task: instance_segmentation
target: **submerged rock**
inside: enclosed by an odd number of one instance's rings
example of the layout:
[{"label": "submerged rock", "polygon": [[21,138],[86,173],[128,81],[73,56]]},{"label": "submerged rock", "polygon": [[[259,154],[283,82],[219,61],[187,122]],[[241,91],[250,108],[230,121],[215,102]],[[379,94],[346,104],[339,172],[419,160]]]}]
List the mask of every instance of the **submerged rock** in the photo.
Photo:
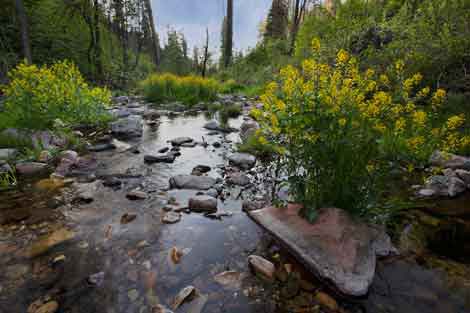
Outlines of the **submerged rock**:
[{"label": "submerged rock", "polygon": [[203,165],[199,165],[195,167],[194,167],[191,174],[194,175],[199,176],[203,174],[207,173],[211,171],[211,167],[209,166]]},{"label": "submerged rock", "polygon": [[149,163],[172,163],[176,160],[177,154],[177,152],[170,152],[164,155],[145,155],[144,158],[144,162]]},{"label": "submerged rock", "polygon": [[181,219],[181,214],[176,212],[167,212],[162,218],[162,222],[168,224],[173,224],[179,222]]},{"label": "submerged rock", "polygon": [[45,253],[52,248],[56,246],[74,238],[75,234],[71,231],[64,228],[62,228],[55,231],[48,235],[46,235],[40,238],[35,242],[31,246],[27,251],[27,256],[31,258],[36,257]]},{"label": "submerged rock", "polygon": [[[387,234],[379,235],[377,230],[369,227],[365,224],[350,217],[346,211],[333,208],[319,210],[317,220],[312,224],[299,216],[300,205],[288,205],[288,208],[278,208],[272,207],[248,212],[249,216],[285,245],[292,254],[312,272],[324,281],[332,284],[340,293],[351,296],[362,296],[366,294],[374,278],[377,254],[384,255],[393,253],[397,250],[393,246],[385,247],[387,241],[382,238]],[[375,243],[378,239],[381,243]]]},{"label": "submerged rock", "polygon": [[236,290],[240,289],[242,285],[242,281],[244,277],[245,276],[241,273],[236,271],[227,271],[220,273],[215,276],[214,279],[216,282],[224,287],[229,289]]},{"label": "submerged rock", "polygon": [[218,121],[214,120],[207,122],[204,126],[204,128],[212,131],[216,131],[228,133],[235,131],[236,131],[235,129],[221,125]]},{"label": "submerged rock", "polygon": [[121,216],[120,223],[126,225],[124,224],[128,224],[135,220],[137,217],[137,215],[136,214],[132,214],[126,213]]},{"label": "submerged rock", "polygon": [[255,165],[256,161],[256,157],[250,154],[244,153],[234,153],[228,157],[230,163],[242,169],[249,169],[253,167]]},{"label": "submerged rock", "polygon": [[466,303],[468,292],[468,286],[465,291],[464,288],[449,282],[449,277],[441,271],[425,268],[420,266],[408,258],[403,260],[379,262],[377,268],[377,274],[371,287],[367,298],[361,301],[366,312],[384,312],[418,313],[468,312],[468,302]]},{"label": "submerged rock", "polygon": [[196,292],[196,288],[193,286],[188,286],[186,287],[180,291],[173,301],[171,307],[172,305],[172,309],[175,310],[179,308],[190,296],[194,296]]},{"label": "submerged rock", "polygon": [[217,199],[207,195],[199,195],[201,196],[197,196],[190,198],[188,204],[189,204],[189,208],[191,211],[198,212],[213,212],[217,211],[217,207],[218,203]]},{"label": "submerged rock", "polygon": [[88,203],[90,203],[94,201],[95,194],[96,194],[98,190],[101,185],[101,181],[94,181],[96,182],[89,183],[77,184],[76,187],[76,195],[74,199],[76,201]]},{"label": "submerged rock", "polygon": [[203,190],[207,190],[212,188],[216,183],[216,179],[207,176],[185,175],[177,175],[170,178],[170,187],[173,188],[182,189]]}]

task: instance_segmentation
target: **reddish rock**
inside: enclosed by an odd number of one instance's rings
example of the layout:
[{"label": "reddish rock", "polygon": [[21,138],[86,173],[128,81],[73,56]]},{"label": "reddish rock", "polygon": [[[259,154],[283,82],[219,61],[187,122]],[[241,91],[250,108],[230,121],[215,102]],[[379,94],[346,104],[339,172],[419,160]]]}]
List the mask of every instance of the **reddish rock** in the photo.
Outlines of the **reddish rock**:
[{"label": "reddish rock", "polygon": [[46,173],[48,169],[48,165],[44,163],[32,162],[23,162],[25,163],[20,163],[16,164],[16,172],[21,175],[27,175],[25,176],[32,175],[38,175]]},{"label": "reddish rock", "polygon": [[312,224],[299,216],[300,205],[290,205],[286,208],[269,207],[264,209],[248,212],[249,216],[273,235],[302,263],[313,273],[325,282],[329,283],[341,293],[353,296],[362,296],[366,294],[374,276],[376,264],[376,254],[385,255],[387,250],[391,253],[393,249],[387,236],[350,217],[346,211],[333,208],[319,210],[316,222]]}]

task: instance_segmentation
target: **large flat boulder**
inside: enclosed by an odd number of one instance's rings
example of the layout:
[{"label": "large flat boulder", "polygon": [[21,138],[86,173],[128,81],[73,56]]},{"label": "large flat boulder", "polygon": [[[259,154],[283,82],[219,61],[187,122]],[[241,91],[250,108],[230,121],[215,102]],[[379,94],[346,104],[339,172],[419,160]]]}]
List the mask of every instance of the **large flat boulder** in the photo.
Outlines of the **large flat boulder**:
[{"label": "large flat boulder", "polygon": [[376,262],[376,254],[384,255],[395,252],[387,235],[350,217],[348,213],[342,210],[333,208],[319,210],[317,220],[312,224],[299,216],[300,205],[290,205],[286,208],[269,207],[260,210],[248,211],[248,215],[275,237],[302,263],[316,276],[341,294],[349,296],[362,296],[366,295],[374,277]]},{"label": "large flat boulder", "polygon": [[216,183],[216,179],[208,176],[184,175],[177,175],[170,178],[170,187],[180,189],[203,190],[207,190],[212,188]]}]

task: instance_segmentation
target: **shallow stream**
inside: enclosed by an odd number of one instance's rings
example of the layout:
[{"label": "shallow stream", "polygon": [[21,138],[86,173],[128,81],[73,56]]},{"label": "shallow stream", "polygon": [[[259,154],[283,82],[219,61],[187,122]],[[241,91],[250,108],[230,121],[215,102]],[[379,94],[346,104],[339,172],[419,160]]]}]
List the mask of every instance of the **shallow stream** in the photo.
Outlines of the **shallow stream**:
[{"label": "shallow stream", "polygon": [[[175,296],[186,286],[194,286],[198,291],[197,298],[184,304],[174,312],[198,313],[235,312],[334,312],[326,308],[315,305],[314,291],[325,289],[261,230],[241,209],[245,191],[240,188],[226,189],[226,201],[219,200],[219,211],[229,213],[220,220],[207,218],[200,214],[183,214],[181,221],[172,225],[162,224],[163,207],[171,200],[183,206],[197,191],[183,190],[168,190],[169,177],[178,174],[189,174],[196,165],[209,165],[212,169],[208,174],[217,178],[222,176],[222,168],[227,165],[226,155],[232,151],[239,138],[237,133],[212,135],[202,127],[209,119],[204,113],[191,115],[161,116],[159,126],[146,126],[141,140],[132,142],[141,153],[111,151],[91,154],[95,167],[78,180],[86,182],[93,181],[91,173],[97,178],[118,177],[123,183],[119,190],[100,185],[91,203],[77,203],[66,200],[74,197],[70,188],[35,187],[35,182],[23,185],[20,190],[0,194],[0,309],[1,313],[26,312],[31,303],[39,299],[44,302],[54,298],[59,304],[58,312],[115,313],[123,312],[150,313],[158,303],[170,308]],[[445,274],[422,267],[411,258],[405,257],[379,264],[377,277],[368,298],[355,301],[337,298],[340,307],[339,312],[443,312],[469,312],[469,286],[450,285]],[[275,283],[263,281],[251,273],[246,258],[252,254],[262,255],[278,263],[289,263],[300,276]],[[197,141],[207,141],[208,147],[181,148],[182,155],[172,164],[144,164],[143,155],[155,153],[161,148],[171,146],[167,141],[179,136],[188,136]],[[126,193],[138,187],[150,196],[145,200],[133,201],[126,198]],[[235,271],[225,284],[217,283],[213,277],[225,271]],[[121,217],[126,213],[138,216],[131,223],[121,224]],[[230,126],[238,128],[243,121],[242,117],[230,121]],[[210,145],[217,140],[223,146],[217,149]]]}]

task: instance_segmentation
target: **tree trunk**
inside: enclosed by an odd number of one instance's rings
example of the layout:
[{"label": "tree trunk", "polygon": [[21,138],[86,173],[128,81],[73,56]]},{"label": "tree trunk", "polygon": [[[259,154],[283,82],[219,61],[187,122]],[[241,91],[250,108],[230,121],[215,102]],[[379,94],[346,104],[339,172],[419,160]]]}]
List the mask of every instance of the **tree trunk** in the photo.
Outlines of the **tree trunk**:
[{"label": "tree trunk", "polygon": [[154,20],[152,7],[150,1],[151,0],[144,0],[145,2],[145,7],[146,11],[149,21],[151,40],[153,56],[154,61],[156,65],[160,65],[160,50],[158,37],[156,31]]},{"label": "tree trunk", "polygon": [[225,55],[224,66],[227,67],[231,64],[232,60],[233,50],[233,0],[227,0],[227,12],[226,29],[225,50]]},{"label": "tree trunk", "polygon": [[298,31],[299,31],[300,25],[301,22],[305,12],[307,3],[308,0],[295,0],[295,5],[293,13],[292,27],[290,36],[291,36],[290,48],[289,51],[292,56],[293,53],[295,48],[295,44]]},{"label": "tree trunk", "polygon": [[28,20],[25,7],[23,1],[24,0],[15,0],[16,11],[18,19],[20,23],[21,40],[22,44],[23,52],[23,56],[28,64],[32,64],[32,56],[30,42],[29,33],[29,29]]},{"label": "tree trunk", "polygon": [[103,77],[103,65],[101,55],[101,44],[100,21],[100,7],[99,2],[98,0],[94,0],[94,58],[96,69],[96,78],[99,82]]},{"label": "tree trunk", "polygon": [[206,76],[208,57],[209,59],[209,32],[207,27],[206,29],[206,43],[204,49],[204,58],[202,68],[202,77],[204,77]]}]

